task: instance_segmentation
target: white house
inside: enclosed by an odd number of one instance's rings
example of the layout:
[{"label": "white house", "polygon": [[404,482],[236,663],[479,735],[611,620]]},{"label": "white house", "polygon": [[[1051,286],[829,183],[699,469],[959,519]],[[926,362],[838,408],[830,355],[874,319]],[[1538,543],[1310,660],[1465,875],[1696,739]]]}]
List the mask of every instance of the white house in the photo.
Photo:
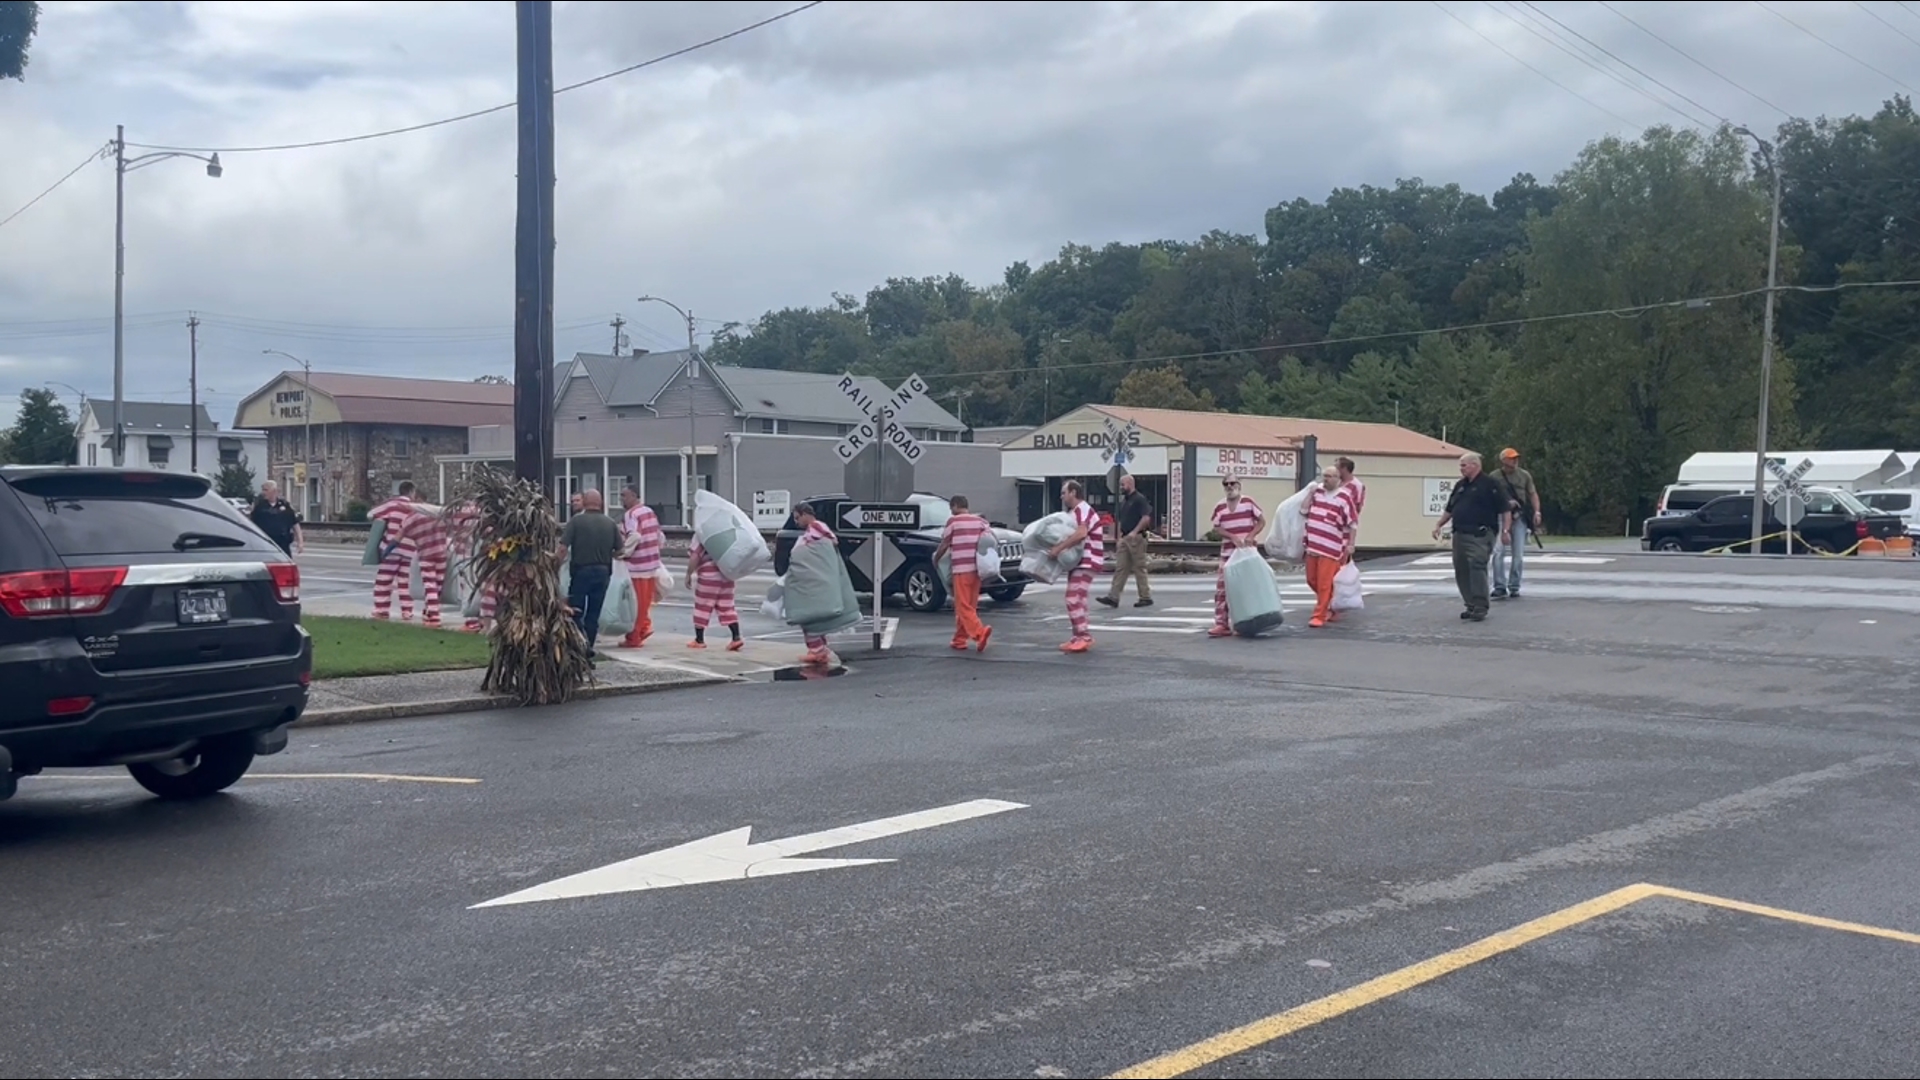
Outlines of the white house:
[{"label": "white house", "polygon": [[[1853,490],[1864,490],[1883,486],[1908,470],[1900,455],[1890,450],[1796,451],[1769,451],[1767,457],[1776,459],[1790,472],[1804,461],[1812,461],[1812,467],[1799,479],[1804,485]],[[1754,480],[1755,455],[1751,452],[1701,452],[1693,455],[1682,464],[1676,482],[1680,484],[1738,484],[1750,486]],[[1774,474],[1768,469],[1767,482],[1775,482]]]},{"label": "white house", "polygon": [[[188,472],[193,464],[193,409],[184,404],[123,401],[122,414],[126,437],[124,459],[125,467]],[[267,462],[267,436],[262,432],[221,430],[202,404],[198,410],[198,473],[210,477],[217,476],[223,465],[243,461],[262,479]],[[85,466],[112,466],[112,401],[89,400],[82,406],[77,431],[76,463]]]}]

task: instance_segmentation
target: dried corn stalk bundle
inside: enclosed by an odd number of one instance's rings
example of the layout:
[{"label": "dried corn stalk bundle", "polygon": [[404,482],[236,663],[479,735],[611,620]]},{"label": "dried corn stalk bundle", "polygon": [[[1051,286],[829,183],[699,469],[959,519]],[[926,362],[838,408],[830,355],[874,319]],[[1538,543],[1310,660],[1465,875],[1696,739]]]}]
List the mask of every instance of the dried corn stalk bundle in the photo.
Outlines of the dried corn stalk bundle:
[{"label": "dried corn stalk bundle", "polygon": [[510,696],[524,706],[565,702],[593,678],[585,637],[574,622],[559,586],[559,563],[556,553],[561,529],[550,503],[537,485],[483,466],[468,476],[462,498],[472,506],[465,516],[472,520],[476,589],[496,588],[495,620],[490,633],[492,653],[482,690]]}]

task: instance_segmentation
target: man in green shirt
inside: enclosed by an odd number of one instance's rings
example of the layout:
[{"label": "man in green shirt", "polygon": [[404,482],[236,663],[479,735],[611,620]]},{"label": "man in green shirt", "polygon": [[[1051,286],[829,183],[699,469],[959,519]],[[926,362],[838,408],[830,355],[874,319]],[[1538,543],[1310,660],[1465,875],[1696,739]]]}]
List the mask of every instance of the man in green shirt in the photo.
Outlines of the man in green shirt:
[{"label": "man in green shirt", "polygon": [[611,578],[612,565],[620,546],[619,526],[605,513],[603,496],[597,489],[581,491],[582,511],[568,519],[563,529],[559,553],[569,566],[568,604],[574,610],[576,623],[582,630],[591,656],[597,656],[595,649],[600,620]]},{"label": "man in green shirt", "polygon": [[1541,518],[1537,487],[1529,471],[1519,466],[1519,453],[1510,446],[1501,452],[1499,472],[1494,476],[1507,497],[1512,516],[1511,533],[1497,544],[1493,558],[1492,599],[1519,598],[1528,533],[1539,527]]}]

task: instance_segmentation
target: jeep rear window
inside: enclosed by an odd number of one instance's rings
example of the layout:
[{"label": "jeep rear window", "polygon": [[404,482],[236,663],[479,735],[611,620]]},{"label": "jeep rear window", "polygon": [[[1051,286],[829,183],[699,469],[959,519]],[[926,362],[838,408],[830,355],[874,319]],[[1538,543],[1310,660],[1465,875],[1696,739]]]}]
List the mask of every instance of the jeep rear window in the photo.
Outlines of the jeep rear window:
[{"label": "jeep rear window", "polygon": [[175,540],[186,533],[221,539],[213,546],[202,540],[199,549],[226,552],[278,552],[278,548],[239,518],[235,510],[200,481],[187,477],[120,476],[100,473],[49,474],[12,480],[15,491],[58,554],[65,556],[125,555],[175,552]]}]

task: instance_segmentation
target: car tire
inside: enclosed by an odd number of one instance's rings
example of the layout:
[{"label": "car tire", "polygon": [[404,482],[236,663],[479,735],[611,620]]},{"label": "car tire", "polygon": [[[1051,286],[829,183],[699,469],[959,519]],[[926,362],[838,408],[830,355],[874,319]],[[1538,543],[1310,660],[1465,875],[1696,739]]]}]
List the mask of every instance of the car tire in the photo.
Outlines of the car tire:
[{"label": "car tire", "polygon": [[1017,601],[1025,591],[1026,584],[1020,584],[987,589],[987,595],[996,603],[1005,604]]},{"label": "car tire", "polygon": [[1682,552],[1686,549],[1678,538],[1668,537],[1655,542],[1653,549],[1658,552]]},{"label": "car tire", "polygon": [[1804,547],[1813,553],[1834,554],[1835,548],[1825,540],[1814,539],[1805,541]]},{"label": "car tire", "polygon": [[909,607],[918,613],[934,613],[943,610],[947,600],[947,590],[942,584],[937,572],[931,563],[919,562],[909,568],[901,580],[903,593]]},{"label": "car tire", "polygon": [[235,734],[205,740],[184,757],[168,761],[134,763],[127,766],[132,778],[149,792],[163,799],[180,800],[204,798],[225,790],[238,781],[250,768],[255,756],[251,734]]}]

